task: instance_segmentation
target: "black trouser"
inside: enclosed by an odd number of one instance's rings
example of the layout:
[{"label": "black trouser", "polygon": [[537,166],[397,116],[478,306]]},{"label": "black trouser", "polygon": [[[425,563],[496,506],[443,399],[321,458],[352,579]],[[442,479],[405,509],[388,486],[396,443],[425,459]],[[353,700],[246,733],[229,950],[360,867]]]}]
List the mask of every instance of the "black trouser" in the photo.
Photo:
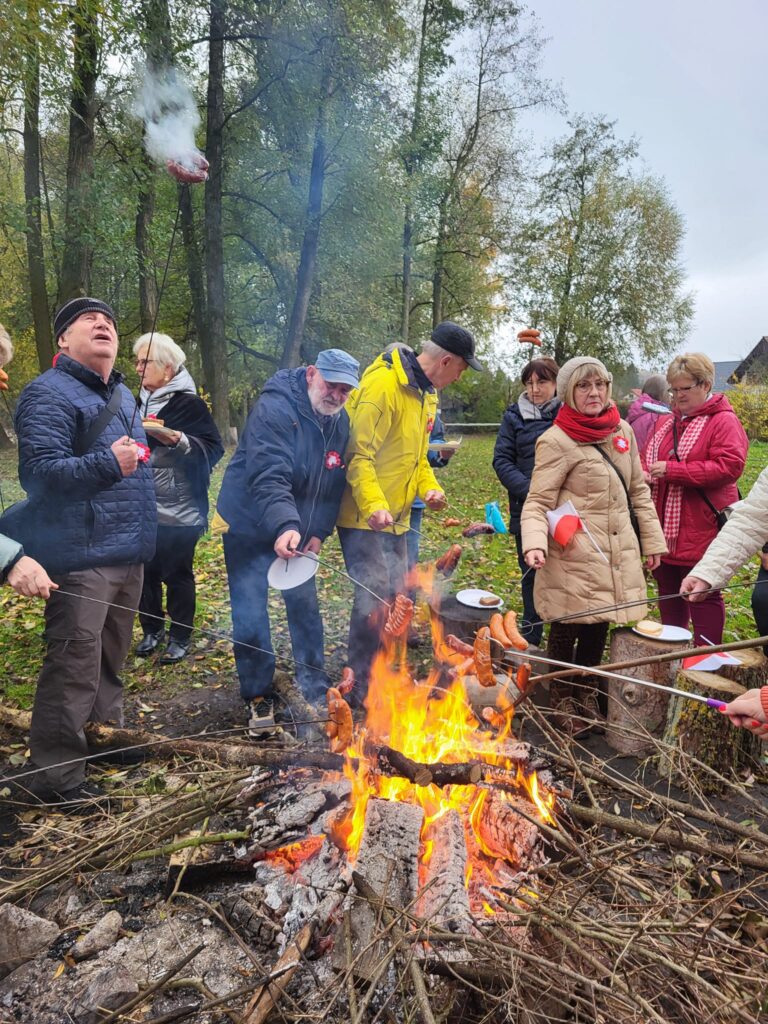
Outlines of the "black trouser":
[{"label": "black trouser", "polygon": [[521,588],[523,604],[523,613],[520,625],[521,635],[530,643],[538,646],[541,642],[543,630],[542,621],[535,607],[534,596],[535,570],[530,571],[525,562],[523,552],[521,532],[518,530],[514,535],[518,557],[518,562],[522,575]]},{"label": "black trouser", "polygon": [[144,634],[159,633],[164,627],[164,618],[162,586],[165,582],[167,612],[172,622],[169,632],[170,639],[183,645],[188,644],[191,635],[196,605],[196,592],[193,564],[195,548],[202,531],[200,527],[170,526],[159,525],[157,531],[157,542],[155,556],[144,566],[144,581],[139,607],[140,611],[139,620]]},{"label": "black trouser", "polygon": [[[609,629],[610,623],[606,622],[596,623],[553,623],[550,627],[547,649],[547,656],[554,660],[587,667],[598,666],[601,662]],[[553,680],[550,689],[550,697],[556,701],[574,693],[582,686],[595,686],[595,681],[583,676]],[[551,666],[555,671],[558,666]]]},{"label": "black trouser", "polygon": [[[761,568],[758,573],[756,583],[752,591],[751,602],[753,614],[759,636],[768,636],[768,570]],[[768,657],[768,644],[763,651]]]}]

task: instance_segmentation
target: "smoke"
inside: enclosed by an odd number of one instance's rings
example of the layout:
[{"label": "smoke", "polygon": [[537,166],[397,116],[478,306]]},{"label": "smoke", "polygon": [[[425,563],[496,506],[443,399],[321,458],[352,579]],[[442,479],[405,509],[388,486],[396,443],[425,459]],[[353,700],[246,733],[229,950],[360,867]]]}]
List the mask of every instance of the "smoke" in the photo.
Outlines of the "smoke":
[{"label": "smoke", "polygon": [[141,80],[134,99],[134,113],[143,121],[145,129],[145,147],[149,156],[158,163],[174,161],[190,169],[194,168],[200,153],[195,143],[195,131],[201,121],[194,98],[189,88],[172,67],[154,68],[144,67]]}]

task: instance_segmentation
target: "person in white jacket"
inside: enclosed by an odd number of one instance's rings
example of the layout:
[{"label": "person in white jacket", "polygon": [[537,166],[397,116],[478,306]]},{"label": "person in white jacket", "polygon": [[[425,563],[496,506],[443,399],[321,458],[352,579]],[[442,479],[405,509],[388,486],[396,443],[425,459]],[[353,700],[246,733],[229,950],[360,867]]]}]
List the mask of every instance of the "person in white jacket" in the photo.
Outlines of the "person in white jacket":
[{"label": "person in white jacket", "polygon": [[[726,524],[707,549],[703,557],[693,568],[690,574],[681,581],[680,593],[692,602],[701,601],[708,590],[722,588],[743,565],[756,553],[763,550],[768,531],[768,469],[764,469],[757,479],[747,497],[738,503]],[[747,691],[728,704],[724,710],[734,724],[747,728],[768,742],[768,686]],[[768,583],[762,584],[762,578],[767,575],[762,570],[756,587],[768,587]]]}]

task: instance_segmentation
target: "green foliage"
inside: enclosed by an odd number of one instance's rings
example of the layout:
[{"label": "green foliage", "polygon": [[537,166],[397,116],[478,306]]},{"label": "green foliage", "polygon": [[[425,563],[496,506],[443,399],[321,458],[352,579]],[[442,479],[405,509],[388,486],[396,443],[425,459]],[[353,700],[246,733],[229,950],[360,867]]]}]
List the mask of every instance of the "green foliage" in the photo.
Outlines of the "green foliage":
[{"label": "green foliage", "polygon": [[768,385],[762,384],[752,384],[746,381],[737,384],[728,393],[727,397],[739,418],[750,440],[768,441]]}]

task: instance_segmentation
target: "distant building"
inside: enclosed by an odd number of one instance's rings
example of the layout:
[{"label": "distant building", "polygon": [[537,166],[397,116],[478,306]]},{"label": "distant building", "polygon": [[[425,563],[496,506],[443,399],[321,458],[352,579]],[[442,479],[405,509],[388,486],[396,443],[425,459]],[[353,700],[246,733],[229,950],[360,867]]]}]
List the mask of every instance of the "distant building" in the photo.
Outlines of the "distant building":
[{"label": "distant building", "polygon": [[734,383],[733,378],[734,373],[740,365],[739,361],[726,361],[714,362],[715,374],[715,378],[713,388],[713,392],[726,392],[732,388]]},{"label": "distant building", "polygon": [[[763,336],[758,342],[746,358],[736,365],[728,378],[731,383],[739,382],[747,376],[754,381],[764,382],[768,376],[768,336]],[[732,365],[729,363],[715,364],[716,368],[720,366],[726,367]]]}]

